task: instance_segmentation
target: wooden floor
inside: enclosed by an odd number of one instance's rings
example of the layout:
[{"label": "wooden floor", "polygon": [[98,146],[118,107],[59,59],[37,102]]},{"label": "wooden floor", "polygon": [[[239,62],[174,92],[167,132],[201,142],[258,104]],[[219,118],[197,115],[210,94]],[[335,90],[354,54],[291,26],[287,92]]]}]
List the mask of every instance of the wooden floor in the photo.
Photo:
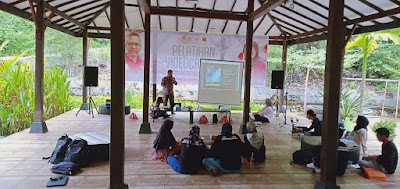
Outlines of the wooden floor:
[{"label": "wooden floor", "polygon": [[[126,129],[125,182],[132,188],[274,188],[312,188],[320,176],[304,166],[290,165],[292,153],[300,148],[300,142],[297,136],[289,135],[290,126],[281,127],[279,123],[283,122],[283,115],[269,124],[262,124],[257,131],[264,133],[267,159],[265,163],[257,164],[252,166],[244,165],[242,171],[238,174],[229,174],[212,177],[205,169],[194,175],[185,175],[174,172],[165,162],[153,161],[151,157],[152,143],[163,120],[156,120],[152,125],[153,135],[138,135],[142,112],[138,110],[134,112],[139,116],[139,120],[129,120],[126,115]],[[29,134],[29,129],[0,140],[0,188],[44,188],[49,178],[55,175],[50,172],[51,165],[41,157],[50,156],[58,138],[65,133],[72,135],[77,133],[97,131],[109,131],[110,116],[96,115],[94,119],[83,111],[76,118],[75,114],[77,109],[64,114],[46,121],[49,131],[45,134]],[[67,186],[61,188],[104,188],[108,187],[109,171],[108,162],[93,163],[77,175],[70,177]],[[388,175],[388,181],[375,181],[366,179],[359,169],[347,169],[346,174],[336,179],[341,188],[400,188],[400,169],[393,175]],[[177,140],[186,137],[191,126],[188,113],[178,113],[170,118],[176,122],[172,131]],[[220,133],[221,124],[201,124],[201,135],[207,139],[212,134]],[[376,140],[375,136],[369,129],[369,138],[368,143],[370,154],[380,154],[381,143]],[[241,112],[232,112],[234,132],[237,132],[242,119]],[[296,116],[301,119],[299,125],[307,126],[311,124],[299,114],[290,114],[289,117]],[[195,114],[195,120],[199,120],[200,114]],[[212,118],[211,114],[206,114],[208,118]],[[398,148],[400,139],[396,139]]]}]

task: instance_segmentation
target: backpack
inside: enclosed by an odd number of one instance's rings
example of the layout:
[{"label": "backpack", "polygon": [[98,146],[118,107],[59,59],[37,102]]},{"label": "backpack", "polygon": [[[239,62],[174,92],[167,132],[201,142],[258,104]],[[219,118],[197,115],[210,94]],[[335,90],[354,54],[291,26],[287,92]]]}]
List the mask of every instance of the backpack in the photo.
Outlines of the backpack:
[{"label": "backpack", "polygon": [[70,143],[66,152],[65,155],[64,161],[67,162],[72,162],[77,164],[82,167],[88,165],[89,159],[89,149],[87,141],[83,139],[79,138],[77,138]]},{"label": "backpack", "polygon": [[213,123],[218,123],[218,119],[217,114],[213,114]]},{"label": "backpack", "polygon": [[296,151],[292,154],[293,160],[291,163],[302,165],[306,165],[312,162],[312,157],[313,157],[312,153],[311,153],[308,151],[303,150],[300,150]]},{"label": "backpack", "polygon": [[50,157],[49,162],[53,164],[57,164],[63,161],[69,144],[71,143],[72,139],[70,138],[65,134],[65,135],[59,138],[57,142],[57,144],[51,156]]},{"label": "backpack", "polygon": [[80,170],[80,169],[79,165],[72,162],[62,162],[54,166],[50,169],[52,173],[54,173],[66,175],[73,175]]}]

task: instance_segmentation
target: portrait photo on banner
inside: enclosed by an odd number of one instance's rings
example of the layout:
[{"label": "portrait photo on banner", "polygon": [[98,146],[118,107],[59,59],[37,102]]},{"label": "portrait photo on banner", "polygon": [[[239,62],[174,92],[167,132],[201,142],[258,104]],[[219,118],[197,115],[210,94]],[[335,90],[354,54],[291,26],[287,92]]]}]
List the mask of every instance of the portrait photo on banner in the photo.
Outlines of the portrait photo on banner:
[{"label": "portrait photo on banner", "polygon": [[[245,35],[215,34],[203,33],[167,31],[151,30],[150,76],[152,83],[159,83],[168,70],[173,70],[175,78],[182,84],[197,85],[199,82],[200,59],[207,59],[243,62],[243,67],[246,57],[246,41]],[[126,29],[125,34],[125,65],[126,81],[143,82],[144,58],[144,30]],[[257,36],[253,36],[252,51],[252,56],[251,86],[266,86],[267,60],[268,40],[269,36]],[[218,74],[217,70],[214,72],[210,69],[208,74]]]}]

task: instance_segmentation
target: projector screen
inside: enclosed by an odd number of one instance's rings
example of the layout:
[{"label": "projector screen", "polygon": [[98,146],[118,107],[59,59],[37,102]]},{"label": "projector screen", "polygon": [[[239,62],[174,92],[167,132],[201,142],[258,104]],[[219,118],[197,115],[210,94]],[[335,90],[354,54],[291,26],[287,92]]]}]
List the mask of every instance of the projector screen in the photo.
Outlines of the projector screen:
[{"label": "projector screen", "polygon": [[240,106],[241,104],[242,73],[243,69],[243,62],[235,62],[219,60],[215,60],[201,59],[200,64],[199,82],[198,101],[199,103],[210,104],[227,105],[231,105]]}]

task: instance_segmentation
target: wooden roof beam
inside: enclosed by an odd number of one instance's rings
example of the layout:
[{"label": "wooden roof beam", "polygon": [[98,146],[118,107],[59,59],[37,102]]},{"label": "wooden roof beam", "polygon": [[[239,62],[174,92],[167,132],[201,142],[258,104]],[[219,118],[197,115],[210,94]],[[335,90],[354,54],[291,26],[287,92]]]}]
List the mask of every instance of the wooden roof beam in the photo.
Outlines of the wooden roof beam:
[{"label": "wooden roof beam", "polygon": [[280,26],[275,20],[269,12],[267,14],[268,16],[276,27],[279,29],[283,36],[284,34],[286,37],[287,33],[283,30],[282,29]]},{"label": "wooden roof beam", "polygon": [[247,21],[248,16],[246,15],[230,13],[223,11],[195,11],[185,10],[181,9],[167,8],[150,8],[150,13],[156,15],[180,16],[185,17],[209,18],[216,19],[222,19],[226,20],[226,19],[230,20]]},{"label": "wooden roof beam", "polygon": [[266,3],[265,3],[259,8],[253,12],[248,15],[248,19],[249,21],[253,21],[259,18],[275,8],[276,7],[280,5],[282,5],[283,2],[285,2],[285,0],[270,0]]},{"label": "wooden roof beam", "polygon": [[110,3],[109,3],[105,5],[104,6],[101,10],[97,11],[93,17],[86,22],[86,25],[88,25],[92,22],[102,13],[110,6]]},{"label": "wooden roof beam", "polygon": [[[160,30],[162,30],[161,17],[162,16],[158,15],[159,24]],[[159,7],[159,0],[156,0],[156,3],[158,9]]]},{"label": "wooden roof beam", "polygon": [[[344,22],[345,26],[352,25],[352,24],[361,23],[367,21],[378,19],[384,17],[393,15],[398,14],[400,13],[400,7],[392,9],[382,12],[381,12],[367,16],[358,18],[357,19],[349,20]],[[327,31],[328,27],[326,25],[325,27],[317,29],[312,31],[306,32],[296,35],[290,36],[289,39],[293,39],[306,36],[315,34]]]},{"label": "wooden roof beam", "polygon": [[[211,21],[211,19],[209,19],[208,22],[206,30],[206,33],[208,33],[209,26]],[[216,3],[216,0],[214,0],[213,4],[212,11],[214,11]]]},{"label": "wooden roof beam", "polygon": [[[4,11],[11,14],[15,15],[28,20],[31,18],[32,18],[32,14],[17,8],[11,5],[0,1],[0,10]],[[54,29],[70,35],[72,36],[76,36],[76,33],[75,33],[60,26],[56,24],[50,23],[49,22],[48,26]]]},{"label": "wooden roof beam", "polygon": [[[226,20],[223,28],[221,33],[224,33],[225,30],[228,22],[230,20]],[[233,10],[235,5],[236,5],[237,0],[235,0],[229,12],[230,13],[232,13]]]},{"label": "wooden roof beam", "polygon": [[[101,7],[102,7],[108,4],[108,2],[105,2],[107,3],[103,3],[92,7],[89,7],[85,9],[78,12],[74,13],[69,16],[74,17],[80,14],[85,13],[98,8]],[[61,21],[63,20],[62,18],[54,21],[52,22],[56,23]],[[73,10],[75,10],[75,7],[74,9],[70,10],[72,9],[69,9],[63,12],[65,12],[65,13],[69,12]],[[79,19],[80,18],[76,19],[79,20]]]},{"label": "wooden roof beam", "polygon": [[[55,7],[51,6],[49,3],[45,2],[44,3],[45,8],[51,11],[67,20],[82,28],[83,30],[85,27],[85,25],[77,20],[73,18],[65,13],[61,11]],[[37,0],[31,0],[36,3],[39,1]]]},{"label": "wooden roof beam", "polygon": [[150,14],[150,6],[147,2],[146,0],[137,0],[138,3],[142,9],[145,13],[146,14]]}]

